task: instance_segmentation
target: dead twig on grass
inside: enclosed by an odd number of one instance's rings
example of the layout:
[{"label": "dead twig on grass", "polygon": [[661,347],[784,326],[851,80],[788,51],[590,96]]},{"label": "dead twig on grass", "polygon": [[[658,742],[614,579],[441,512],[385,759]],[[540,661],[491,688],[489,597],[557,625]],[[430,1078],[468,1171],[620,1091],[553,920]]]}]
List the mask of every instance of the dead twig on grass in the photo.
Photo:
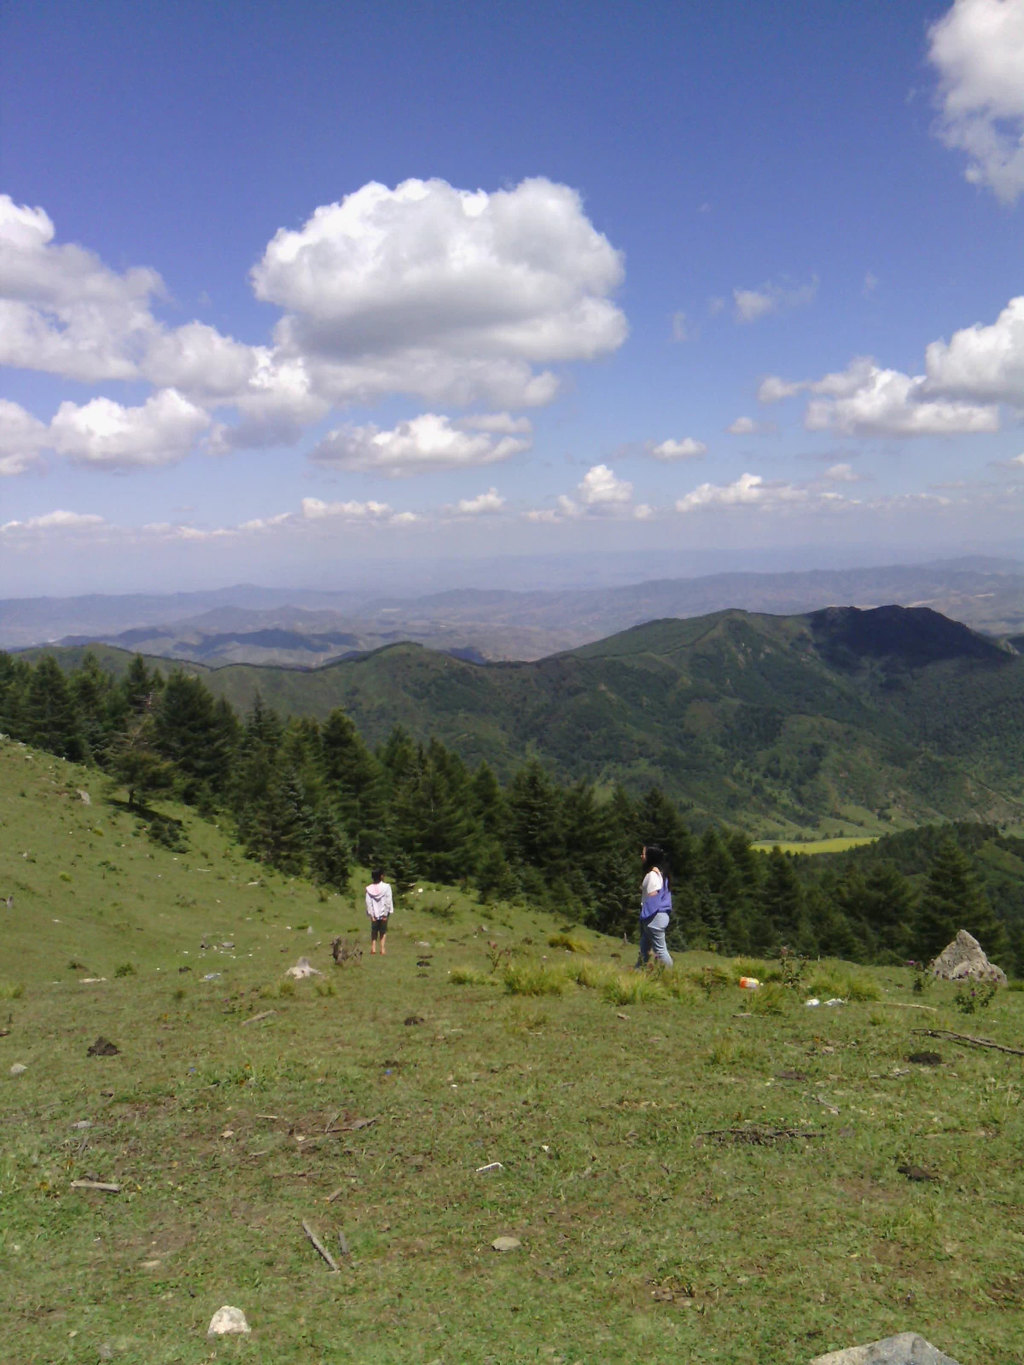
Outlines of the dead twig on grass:
[{"label": "dead twig on grass", "polygon": [[276,1014],[277,1010],[271,1009],[262,1012],[242,1021],[242,1026],[246,1026],[266,1019]]},{"label": "dead twig on grass", "polygon": [[302,1228],[314,1247],[335,1274],[339,1271],[339,1266],[330,1252],[307,1221],[302,1219]]},{"label": "dead twig on grass", "polygon": [[997,1050],[1011,1055],[1024,1056],[1024,1049],[1016,1048],[1001,1044],[991,1040],[966,1035],[943,1029],[936,1030],[930,1029],[913,1029],[915,1034],[938,1038],[943,1038],[969,1045]]},{"label": "dead twig on grass", "polygon": [[708,1139],[719,1145],[771,1145],[777,1141],[813,1138],[819,1138],[824,1135],[822,1131],[796,1129],[792,1128],[771,1128],[760,1126],[751,1127],[709,1130],[696,1134],[696,1145],[703,1145],[704,1140]]},{"label": "dead twig on grass", "polygon": [[111,1193],[121,1193],[121,1185],[113,1183],[96,1181],[87,1179],[78,1179],[70,1182],[71,1189],[87,1189],[101,1191]]}]

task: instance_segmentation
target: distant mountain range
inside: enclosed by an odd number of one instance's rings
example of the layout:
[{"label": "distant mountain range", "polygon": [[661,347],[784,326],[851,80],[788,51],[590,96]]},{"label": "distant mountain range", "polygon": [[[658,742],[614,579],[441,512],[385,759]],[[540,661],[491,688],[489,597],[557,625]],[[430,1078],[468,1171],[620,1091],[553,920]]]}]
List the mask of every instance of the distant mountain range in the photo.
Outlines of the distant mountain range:
[{"label": "distant mountain range", "polygon": [[[382,742],[397,723],[421,741],[435,735],[473,764],[485,759],[506,779],[532,754],[560,777],[639,790],[656,783],[680,802],[692,821],[723,820],[758,836],[816,833],[883,832],[942,819],[979,819],[995,824],[1024,825],[1024,658],[1012,644],[981,634],[928,608],[888,605],[871,609],[839,607],[786,616],[728,610],[697,618],[656,620],[541,661],[472,663],[407,642],[309,671],[237,664],[212,669],[191,664],[211,689],[245,713],[257,695],[284,714],[322,717],[342,705],[370,744]],[[108,668],[124,669],[131,655],[99,647]],[[67,667],[81,659],[82,646],[57,652]]]},{"label": "distant mountain range", "polygon": [[1013,560],[968,559],[920,565],[791,573],[732,573],[693,578],[667,578],[625,586],[527,591],[461,589],[412,598],[384,598],[352,592],[238,587],[201,593],[0,600],[0,647],[10,649],[46,643],[76,644],[97,641],[151,655],[212,664],[246,663],[314,667],[406,639],[465,659],[535,660],[600,639],[646,621],[668,617],[690,618],[729,608],[788,615],[834,606],[927,606],[952,619],[997,636],[1024,636],[1024,564]]}]

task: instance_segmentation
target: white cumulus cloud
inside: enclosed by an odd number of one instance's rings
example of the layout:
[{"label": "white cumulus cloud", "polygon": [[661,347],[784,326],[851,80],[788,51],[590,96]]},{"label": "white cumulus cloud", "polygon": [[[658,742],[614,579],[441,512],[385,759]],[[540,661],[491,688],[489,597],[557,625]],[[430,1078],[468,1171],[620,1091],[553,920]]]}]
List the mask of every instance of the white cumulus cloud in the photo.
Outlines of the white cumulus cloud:
[{"label": "white cumulus cloud", "polygon": [[315,371],[317,387],[336,401],[365,401],[386,391],[416,393],[431,400],[465,404],[478,399],[516,407],[549,401],[558,387],[554,374],[533,367],[596,358],[616,350],[627,336],[625,317],[609,298],[623,278],[621,256],[587,219],[576,191],[539,177],[497,192],[459,190],[442,180],[407,180],[393,189],[371,182],[339,202],[319,207],[299,231],[279,230],[251,274],[256,295],[287,310],[276,332],[285,353],[306,356]]},{"label": "white cumulus cloud", "polygon": [[1003,401],[1024,410],[1024,295],[1010,301],[992,325],[976,324],[957,331],[950,340],[933,342],[926,349],[926,387],[930,391],[987,402]]},{"label": "white cumulus cloud", "polygon": [[693,437],[686,437],[681,439],[669,438],[650,448],[650,453],[657,459],[664,461],[697,458],[704,456],[707,452],[707,445]]},{"label": "white cumulus cloud", "polygon": [[0,398],[0,477],[21,474],[38,462],[40,452],[50,444],[47,425],[36,418],[15,402]]},{"label": "white cumulus cloud", "polygon": [[49,427],[54,450],[75,462],[94,467],[121,468],[164,465],[178,461],[190,453],[209,423],[209,416],[172,388],[155,393],[141,407],[129,408],[107,398],[97,398],[81,406],[69,401],[63,402]]},{"label": "white cumulus cloud", "polygon": [[627,481],[618,478],[608,466],[601,464],[589,468],[577,490],[579,500],[585,507],[595,507],[628,503],[632,499],[633,485]]},{"label": "white cumulus cloud", "polygon": [[726,429],[728,433],[736,435],[747,435],[756,433],[758,429],[757,423],[753,419],[748,416],[738,416]]},{"label": "white cumulus cloud", "polygon": [[998,408],[929,397],[924,376],[913,377],[891,369],[884,369],[859,359],[847,371],[825,376],[823,380],[803,386],[818,396],[808,404],[804,424],[809,431],[828,430],[847,435],[911,436],[965,434],[994,432],[999,429]]},{"label": "white cumulus cloud", "polygon": [[88,382],[135,377],[138,356],[154,325],[149,301],[164,290],[157,272],[135,267],[120,275],[106,267],[94,254],[77,245],[54,245],[55,226],[43,209],[17,205],[8,195],[0,195],[0,364],[37,369]]},{"label": "white cumulus cloud", "polygon": [[457,505],[457,511],[462,515],[475,516],[499,512],[505,504],[505,500],[493,486],[486,491],[473,498],[461,499]]},{"label": "white cumulus cloud", "polygon": [[1006,204],[1015,201],[1024,189],[1024,5],[1018,0],[956,0],[951,9],[930,30],[929,58],[939,75],[940,119],[938,133],[947,146],[968,154],[966,177],[970,182],[988,187]]},{"label": "white cumulus cloud", "polygon": [[310,457],[316,463],[334,468],[402,476],[425,472],[483,466],[502,461],[529,448],[530,442],[527,437],[507,435],[497,437],[486,431],[473,433],[459,429],[444,415],[427,413],[398,424],[393,430],[382,430],[373,424],[344,426],[331,432],[312,451]]}]

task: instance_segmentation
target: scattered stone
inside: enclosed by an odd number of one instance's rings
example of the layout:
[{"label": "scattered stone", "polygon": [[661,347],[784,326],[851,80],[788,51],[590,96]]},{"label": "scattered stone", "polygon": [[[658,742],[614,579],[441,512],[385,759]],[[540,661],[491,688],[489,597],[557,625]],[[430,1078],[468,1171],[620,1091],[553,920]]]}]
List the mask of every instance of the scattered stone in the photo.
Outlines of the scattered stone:
[{"label": "scattered stone", "polygon": [[285,975],[295,979],[304,979],[323,974],[312,965],[306,957],[300,957],[297,963],[286,971]]},{"label": "scattered stone", "polygon": [[14,1063],[10,1068],[9,1074],[13,1077],[19,1076],[25,1073],[28,1069],[26,1065],[21,1063]]},{"label": "scattered stone", "polygon": [[897,1167],[898,1172],[904,1175],[908,1180],[916,1182],[929,1182],[936,1181],[940,1178],[935,1174],[922,1167],[911,1164],[902,1164]]},{"label": "scattered stone", "polygon": [[426,968],[431,966],[431,960],[427,958],[418,959],[416,964],[418,968]]},{"label": "scattered stone", "polygon": [[990,962],[976,939],[965,930],[960,930],[953,941],[932,961],[928,970],[937,978],[954,981],[966,979],[992,981],[998,984],[1006,984],[1007,978],[1002,969]]},{"label": "scattered stone", "polygon": [[522,1245],[519,1239],[513,1236],[499,1236],[491,1244],[493,1250],[500,1252],[507,1252],[519,1249]]},{"label": "scattered stone", "polygon": [[111,1056],[118,1055],[120,1050],[113,1042],[100,1035],[87,1050],[87,1055],[92,1056]]},{"label": "scattered stone", "polygon": [[231,1334],[249,1334],[251,1330],[242,1311],[236,1307],[228,1306],[223,1306],[216,1312],[211,1320],[207,1334],[209,1336]]},{"label": "scattered stone", "polygon": [[870,1344],[852,1347],[828,1353],[815,1358],[808,1365],[959,1365],[956,1361],[936,1348],[915,1332],[905,1332]]},{"label": "scattered stone", "polygon": [[79,788],[77,793],[81,802],[85,805],[90,806],[91,804],[91,798],[89,792]]},{"label": "scattered stone", "polygon": [[420,940],[416,942],[416,946],[424,949],[428,949],[432,946],[430,942]]},{"label": "scattered stone", "polygon": [[422,1024],[424,1021],[423,1017],[414,1014],[405,1018],[404,1023],[405,1026],[413,1026]]},{"label": "scattered stone", "polygon": [[933,1051],[922,1051],[913,1053],[908,1055],[907,1060],[912,1063],[924,1066],[939,1066],[942,1062],[942,1055]]}]

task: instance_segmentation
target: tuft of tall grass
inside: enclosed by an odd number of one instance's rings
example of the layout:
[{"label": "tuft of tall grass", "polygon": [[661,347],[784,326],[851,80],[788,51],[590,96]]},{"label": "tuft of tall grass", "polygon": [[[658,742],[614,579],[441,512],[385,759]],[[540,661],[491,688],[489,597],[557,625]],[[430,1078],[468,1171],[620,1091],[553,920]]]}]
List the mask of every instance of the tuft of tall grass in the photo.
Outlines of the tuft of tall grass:
[{"label": "tuft of tall grass", "polygon": [[541,963],[524,960],[507,962],[501,974],[501,979],[506,991],[511,994],[533,996],[556,995],[561,994],[568,983],[564,970]]},{"label": "tuft of tall grass", "polygon": [[486,973],[479,969],[467,966],[455,966],[449,970],[448,978],[452,984],[461,985],[482,985],[493,984],[492,978]]},{"label": "tuft of tall grass", "polygon": [[24,985],[20,983],[14,984],[0,983],[0,999],[5,1000],[10,1000],[21,999],[24,994]]},{"label": "tuft of tall grass", "polygon": [[563,948],[572,953],[584,954],[589,951],[588,946],[585,942],[566,933],[557,933],[549,936],[547,940],[548,946],[554,948]]},{"label": "tuft of tall grass", "polygon": [[748,993],[747,1006],[751,1013],[762,1015],[781,1015],[794,1003],[794,994],[779,982],[769,982]]},{"label": "tuft of tall grass", "polygon": [[610,978],[616,974],[615,969],[605,964],[588,959],[583,959],[562,964],[561,969],[566,978],[587,989],[602,989]]},{"label": "tuft of tall grass", "polygon": [[623,1005],[662,1001],[667,998],[667,992],[663,983],[660,979],[642,972],[625,970],[616,972],[608,978],[603,987],[604,998],[612,1004]]},{"label": "tuft of tall grass", "polygon": [[806,985],[807,996],[816,996],[822,999],[838,998],[850,1001],[863,1002],[878,1001],[881,997],[881,990],[876,980],[866,974],[842,968],[827,967],[816,971],[809,978]]}]

